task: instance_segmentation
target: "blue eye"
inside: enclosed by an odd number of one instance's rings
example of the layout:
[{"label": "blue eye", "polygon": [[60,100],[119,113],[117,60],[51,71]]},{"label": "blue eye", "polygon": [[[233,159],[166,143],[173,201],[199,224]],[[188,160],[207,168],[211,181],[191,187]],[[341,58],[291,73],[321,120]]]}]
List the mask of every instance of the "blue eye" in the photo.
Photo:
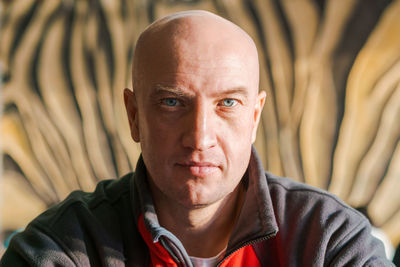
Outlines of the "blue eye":
[{"label": "blue eye", "polygon": [[233,99],[231,99],[227,98],[229,99],[224,99],[223,101],[223,105],[227,107],[231,107],[236,105],[237,103],[237,101]]},{"label": "blue eye", "polygon": [[172,107],[177,106],[179,105],[179,101],[175,98],[166,98],[162,100],[162,103],[166,105],[167,106],[168,106]]}]

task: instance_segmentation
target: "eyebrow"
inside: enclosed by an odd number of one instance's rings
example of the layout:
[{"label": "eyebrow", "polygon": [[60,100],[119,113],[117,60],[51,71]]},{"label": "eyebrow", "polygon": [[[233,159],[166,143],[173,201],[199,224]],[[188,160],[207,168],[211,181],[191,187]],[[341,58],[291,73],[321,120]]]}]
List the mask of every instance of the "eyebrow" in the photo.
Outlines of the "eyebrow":
[{"label": "eyebrow", "polygon": [[235,95],[237,94],[242,95],[247,98],[249,93],[248,94],[248,90],[244,87],[233,87],[235,88],[231,88],[218,93],[218,94],[227,95]]},{"label": "eyebrow", "polygon": [[[167,86],[159,84],[158,84],[153,88],[155,89],[152,94],[153,95],[158,95],[168,93],[174,94],[174,95],[182,97],[187,95],[180,89],[180,88],[172,86]],[[240,87],[236,87],[214,93],[213,92],[212,96],[221,95],[234,95],[239,94],[237,95],[242,95],[246,98],[247,98],[249,94],[247,89],[245,87],[239,86]]]},{"label": "eyebrow", "polygon": [[155,89],[152,94],[153,95],[159,95],[167,93],[171,93],[178,96],[182,96],[181,97],[185,95],[182,90],[176,87],[171,86],[167,86],[159,84],[156,84],[154,88]]}]

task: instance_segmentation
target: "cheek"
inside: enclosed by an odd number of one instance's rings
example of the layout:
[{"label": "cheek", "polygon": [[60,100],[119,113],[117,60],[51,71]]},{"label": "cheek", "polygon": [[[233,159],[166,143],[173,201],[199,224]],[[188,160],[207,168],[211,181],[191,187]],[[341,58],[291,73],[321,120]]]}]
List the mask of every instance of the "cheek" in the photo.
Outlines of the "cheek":
[{"label": "cheek", "polygon": [[252,120],[252,115],[248,112],[244,114],[231,121],[226,125],[220,128],[223,134],[221,134],[220,139],[224,152],[230,166],[230,170],[237,173],[242,174],[247,167],[251,151],[252,135],[254,124]]},{"label": "cheek", "polygon": [[142,118],[139,124],[141,133],[140,140],[141,145],[143,154],[147,154],[153,158],[153,159],[160,158],[164,155],[171,153],[176,145],[177,132],[178,130],[173,124],[169,122],[164,120],[159,116],[155,114],[147,114],[147,116]]},{"label": "cheek", "polygon": [[245,111],[225,122],[225,126],[219,128],[227,130],[230,134],[229,141],[233,143],[231,144],[239,146],[251,143],[251,136],[254,127],[254,123],[252,114],[249,110],[245,110]]}]

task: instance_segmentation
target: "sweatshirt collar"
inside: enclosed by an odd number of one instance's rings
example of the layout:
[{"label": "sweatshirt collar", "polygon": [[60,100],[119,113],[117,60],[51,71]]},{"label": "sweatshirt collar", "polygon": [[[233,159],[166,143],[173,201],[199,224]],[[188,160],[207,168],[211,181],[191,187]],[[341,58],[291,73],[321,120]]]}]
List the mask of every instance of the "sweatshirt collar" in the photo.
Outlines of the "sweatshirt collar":
[{"label": "sweatshirt collar", "polygon": [[[231,238],[228,244],[227,252],[234,250],[251,240],[256,240],[263,237],[277,232],[278,230],[264,169],[255,149],[253,145],[248,168],[242,180],[246,185],[246,191],[242,207],[237,221],[234,227]],[[165,236],[179,247],[183,247],[180,241],[171,233],[159,224],[148,183],[147,179],[146,168],[141,155],[137,164],[135,173],[131,182],[132,198],[136,220],[142,215],[146,228],[150,233],[154,242],[158,242],[161,236]]]},{"label": "sweatshirt collar", "polygon": [[245,182],[247,188],[244,201],[236,224],[234,227],[231,238],[228,244],[228,250],[236,249],[245,243],[276,233],[278,228],[274,213],[272,202],[264,169],[260,159],[258,155],[253,145],[248,168],[243,178],[242,182]]}]

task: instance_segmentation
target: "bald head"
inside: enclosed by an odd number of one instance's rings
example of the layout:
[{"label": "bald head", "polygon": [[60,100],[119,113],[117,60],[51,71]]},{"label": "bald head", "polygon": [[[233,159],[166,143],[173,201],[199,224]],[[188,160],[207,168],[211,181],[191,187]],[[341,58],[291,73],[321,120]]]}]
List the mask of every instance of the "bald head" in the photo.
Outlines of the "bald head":
[{"label": "bald head", "polygon": [[146,82],[151,75],[155,75],[166,72],[194,71],[193,64],[203,64],[205,68],[222,67],[229,71],[229,67],[242,67],[244,72],[252,73],[253,82],[251,86],[258,90],[258,58],[256,46],[250,36],[236,25],[229,21],[212,13],[205,11],[196,10],[181,12],[166,16],[156,21],[148,27],[140,36],[137,42],[134,59],[133,74],[133,86],[137,93],[144,88],[146,88]]}]

